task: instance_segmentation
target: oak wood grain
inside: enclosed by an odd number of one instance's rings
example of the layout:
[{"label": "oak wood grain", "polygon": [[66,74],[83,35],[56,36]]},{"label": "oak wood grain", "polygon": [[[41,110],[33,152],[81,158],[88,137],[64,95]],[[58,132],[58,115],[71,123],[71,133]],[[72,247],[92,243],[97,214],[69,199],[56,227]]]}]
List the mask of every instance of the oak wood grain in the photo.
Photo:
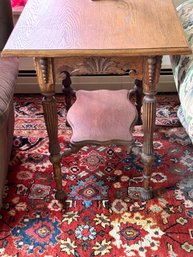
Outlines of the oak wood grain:
[{"label": "oak wood grain", "polygon": [[183,33],[182,27],[177,16],[172,0],[153,0],[149,1],[139,0],[135,1],[131,0],[103,0],[99,1],[83,0],[28,0],[28,1],[4,50],[3,55],[36,56],[51,57],[56,56],[99,55],[156,55],[177,54],[189,54],[190,50]]}]

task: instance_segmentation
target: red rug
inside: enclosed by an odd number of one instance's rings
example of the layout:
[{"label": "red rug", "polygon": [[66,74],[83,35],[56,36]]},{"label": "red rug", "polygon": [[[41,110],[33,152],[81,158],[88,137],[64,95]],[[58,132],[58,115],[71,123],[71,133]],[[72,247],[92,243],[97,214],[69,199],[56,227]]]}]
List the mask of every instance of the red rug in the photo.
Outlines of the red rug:
[{"label": "red rug", "polygon": [[[158,97],[159,102],[157,112],[157,125],[154,137],[155,158],[151,183],[154,190],[154,198],[147,202],[134,201],[129,199],[127,195],[128,186],[134,186],[142,183],[143,164],[138,160],[134,154],[127,155],[123,148],[112,146],[106,147],[86,146],[81,149],[79,153],[63,159],[63,185],[68,196],[68,201],[63,205],[54,199],[55,185],[53,178],[52,167],[49,161],[48,148],[48,140],[43,121],[40,97],[15,97],[16,119],[15,134],[12,157],[8,175],[8,180],[5,190],[4,206],[0,214],[0,256],[9,257],[40,256],[51,257],[65,256],[88,257],[100,256],[111,257],[132,257],[193,256],[193,164],[192,146],[183,128],[179,127],[179,122],[174,111],[177,107],[176,96]],[[59,136],[61,148],[68,142],[72,131],[65,126],[65,112],[63,106],[63,97],[58,96]],[[137,145],[142,147],[143,137],[142,127],[137,126],[134,133]]]}]

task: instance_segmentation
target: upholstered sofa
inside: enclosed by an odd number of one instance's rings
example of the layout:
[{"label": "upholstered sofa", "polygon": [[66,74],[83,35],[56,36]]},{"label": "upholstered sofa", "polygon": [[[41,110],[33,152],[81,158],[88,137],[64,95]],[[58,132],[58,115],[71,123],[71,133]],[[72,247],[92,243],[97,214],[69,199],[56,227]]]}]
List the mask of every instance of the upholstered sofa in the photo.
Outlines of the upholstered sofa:
[{"label": "upholstered sofa", "polygon": [[[193,144],[193,54],[189,55],[183,56],[174,56],[170,58],[171,60],[172,67],[175,81],[180,100],[180,106],[178,110],[178,116],[181,122],[190,138]],[[177,11],[179,16],[186,35],[188,41],[193,51],[193,0],[187,0],[177,8]]]},{"label": "upholstered sofa", "polygon": [[[2,58],[0,55],[0,208],[2,205],[2,197],[8,169],[8,165],[10,157],[11,152],[14,124],[13,97],[15,84],[18,71],[18,58]],[[12,13],[10,2],[9,0],[0,0],[0,54],[13,28]]]}]

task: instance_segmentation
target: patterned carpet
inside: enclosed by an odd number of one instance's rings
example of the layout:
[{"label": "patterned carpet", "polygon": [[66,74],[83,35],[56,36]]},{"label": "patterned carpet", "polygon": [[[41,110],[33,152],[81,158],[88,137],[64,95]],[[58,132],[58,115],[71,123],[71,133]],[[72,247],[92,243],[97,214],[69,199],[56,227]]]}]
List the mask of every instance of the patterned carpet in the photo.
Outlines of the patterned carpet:
[{"label": "patterned carpet", "polygon": [[[154,195],[153,199],[147,202],[135,201],[128,198],[127,192],[128,186],[141,185],[143,165],[134,154],[127,155],[123,148],[114,146],[105,147],[97,146],[83,147],[79,153],[63,159],[62,164],[63,185],[68,196],[64,206],[54,198],[55,186],[53,179],[52,167],[49,161],[48,148],[48,140],[43,121],[41,102],[41,98],[37,96],[26,97],[20,96],[15,96],[16,122],[12,156],[5,191],[4,206],[0,214],[0,255],[5,257],[16,256],[22,257],[31,256],[60,257],[65,256],[88,257],[100,256],[111,257],[168,257],[193,256],[193,164],[192,146],[189,139],[184,130],[180,125],[176,115],[178,104],[176,96],[158,96],[156,127],[154,138],[155,158],[151,183]],[[71,130],[65,126],[65,111],[63,107],[63,96],[57,96],[59,123],[59,137],[61,148],[65,148],[65,142],[69,141],[71,134]],[[142,126],[136,126],[134,134],[138,146],[142,147],[143,137]]]}]

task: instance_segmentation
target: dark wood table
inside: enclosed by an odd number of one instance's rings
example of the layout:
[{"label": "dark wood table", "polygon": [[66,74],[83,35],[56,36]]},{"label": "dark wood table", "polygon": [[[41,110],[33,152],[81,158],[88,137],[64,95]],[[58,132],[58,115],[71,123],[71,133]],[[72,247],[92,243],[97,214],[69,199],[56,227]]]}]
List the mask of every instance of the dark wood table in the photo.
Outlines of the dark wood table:
[{"label": "dark wood table", "polygon": [[[144,94],[143,103],[143,118],[144,140],[141,156],[144,163],[144,187],[140,191],[144,200],[151,198],[150,187],[150,180],[153,158],[153,138],[156,104],[156,90],[159,79],[162,55],[190,54],[191,52],[186,40],[174,6],[172,0],[153,0],[149,1],[139,0],[100,0],[96,1],[86,0],[28,0],[27,4],[22,13],[3,51],[3,56],[34,57],[35,66],[41,91],[44,96],[43,101],[44,114],[49,140],[50,159],[53,164],[57,190],[56,198],[61,199],[65,197],[62,186],[60,147],[58,141],[58,121],[56,103],[54,98],[56,81],[61,80],[60,75],[63,71],[66,76],[65,84],[66,96],[70,95],[70,80],[69,75],[124,74],[130,71],[130,76],[142,81]],[[72,149],[69,149],[64,155],[70,154]],[[67,106],[69,109],[70,103],[69,99]]]}]

